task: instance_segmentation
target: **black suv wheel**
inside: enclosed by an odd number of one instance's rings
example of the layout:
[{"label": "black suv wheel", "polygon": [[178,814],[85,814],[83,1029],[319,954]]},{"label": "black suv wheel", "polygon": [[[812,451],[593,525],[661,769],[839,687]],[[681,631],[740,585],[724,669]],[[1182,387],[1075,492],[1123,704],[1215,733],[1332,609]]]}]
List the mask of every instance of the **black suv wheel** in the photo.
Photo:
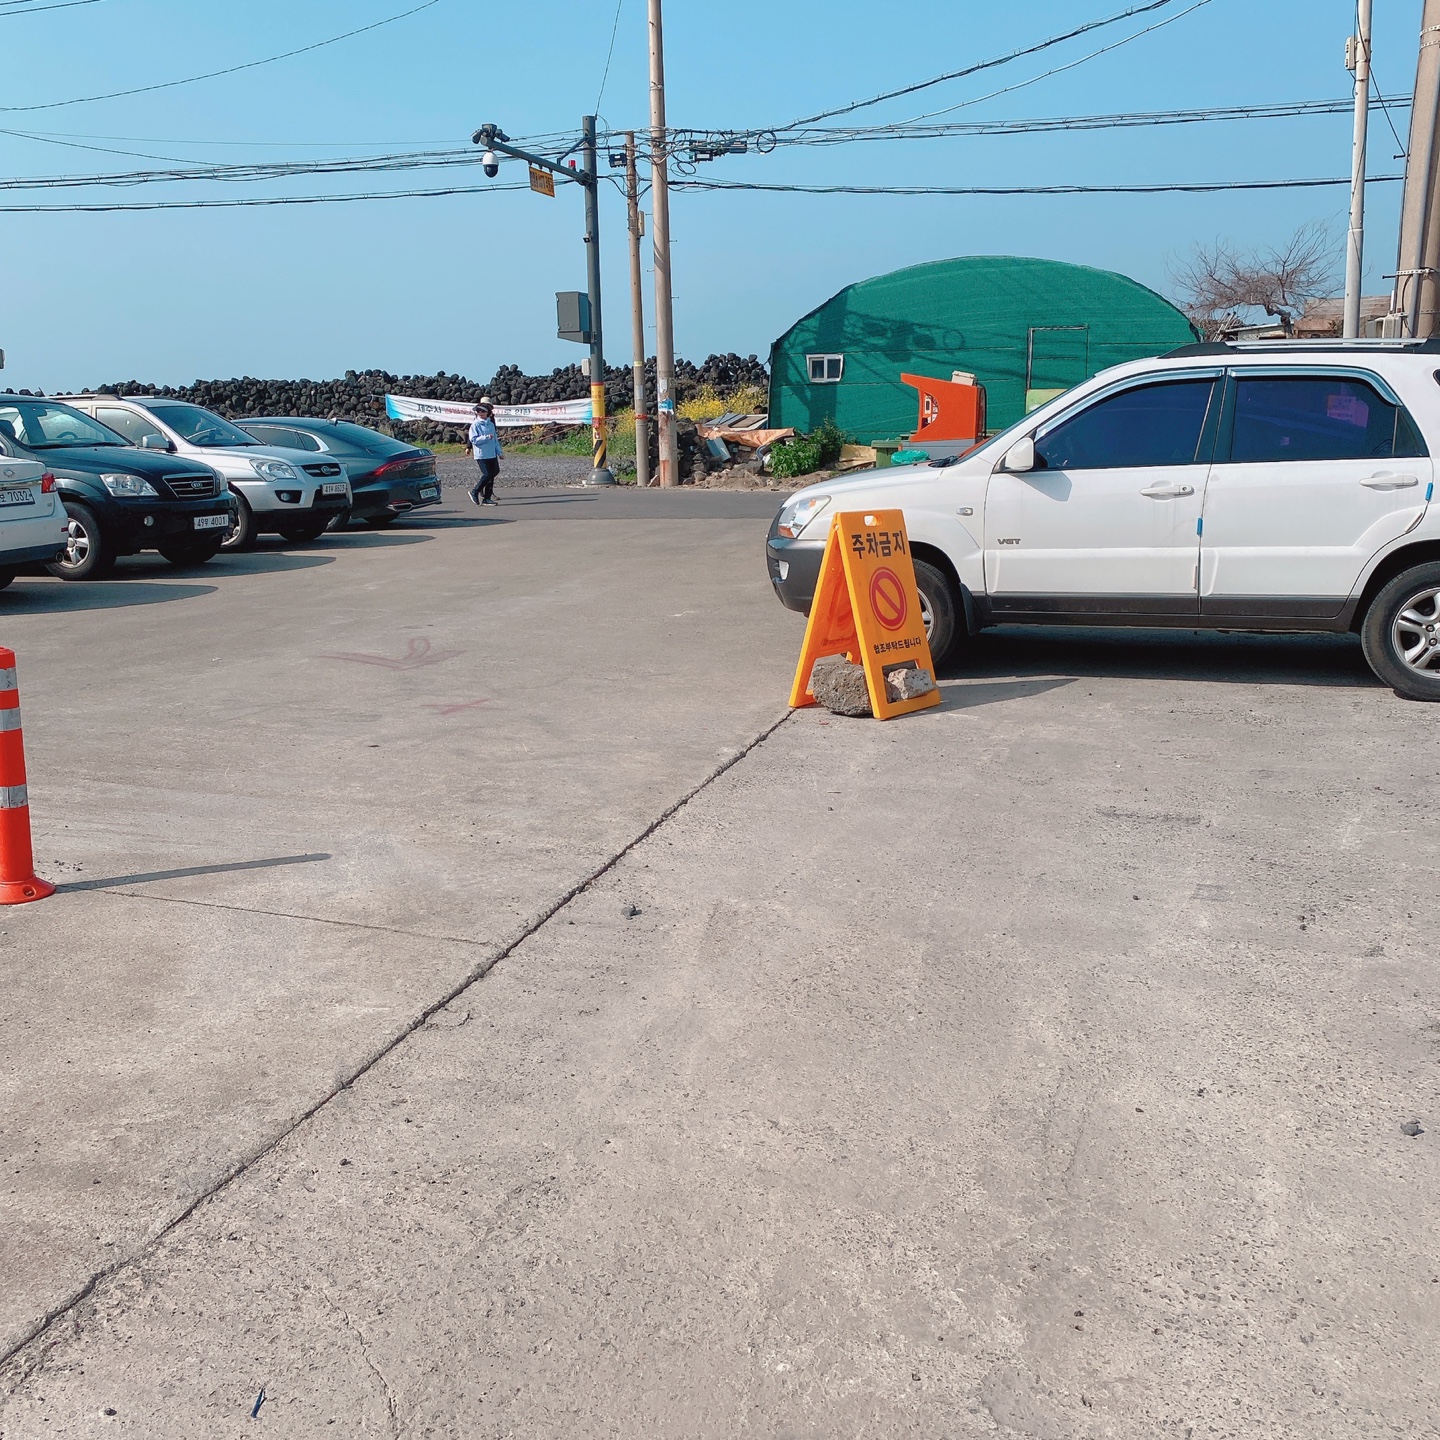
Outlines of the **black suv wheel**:
[{"label": "black suv wheel", "polygon": [[64,505],[68,518],[65,547],[62,558],[46,566],[50,573],[64,580],[75,581],[97,578],[107,573],[113,567],[115,555],[94,511],[82,503],[66,500]]},{"label": "black suv wheel", "polygon": [[1383,587],[1368,607],[1360,630],[1364,656],[1379,678],[1403,695],[1416,700],[1440,701],[1440,563],[1431,562],[1402,572]]}]

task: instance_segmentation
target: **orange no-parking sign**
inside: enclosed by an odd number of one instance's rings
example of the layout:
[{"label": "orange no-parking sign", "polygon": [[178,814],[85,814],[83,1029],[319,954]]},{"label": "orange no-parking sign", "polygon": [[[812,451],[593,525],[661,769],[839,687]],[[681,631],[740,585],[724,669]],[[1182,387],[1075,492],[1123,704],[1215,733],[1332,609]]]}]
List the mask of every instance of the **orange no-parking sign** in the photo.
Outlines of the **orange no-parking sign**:
[{"label": "orange no-parking sign", "polygon": [[881,720],[940,704],[938,689],[902,701],[889,699],[885,679],[888,672],[913,668],[934,675],[903,518],[900,509],[869,512],[840,512],[832,520],[790,701],[795,708],[816,703],[808,688],[815,661],[841,652],[864,667],[873,713]]}]

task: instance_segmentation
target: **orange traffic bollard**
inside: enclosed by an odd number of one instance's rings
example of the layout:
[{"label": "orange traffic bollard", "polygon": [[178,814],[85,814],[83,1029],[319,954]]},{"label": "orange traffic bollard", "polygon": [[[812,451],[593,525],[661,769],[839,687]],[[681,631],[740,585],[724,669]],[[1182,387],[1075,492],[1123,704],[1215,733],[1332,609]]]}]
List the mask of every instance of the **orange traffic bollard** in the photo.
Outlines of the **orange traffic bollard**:
[{"label": "orange traffic bollard", "polygon": [[12,650],[0,646],[0,904],[21,904],[54,894],[55,886],[35,875],[32,848],[21,720],[16,675],[16,657]]}]

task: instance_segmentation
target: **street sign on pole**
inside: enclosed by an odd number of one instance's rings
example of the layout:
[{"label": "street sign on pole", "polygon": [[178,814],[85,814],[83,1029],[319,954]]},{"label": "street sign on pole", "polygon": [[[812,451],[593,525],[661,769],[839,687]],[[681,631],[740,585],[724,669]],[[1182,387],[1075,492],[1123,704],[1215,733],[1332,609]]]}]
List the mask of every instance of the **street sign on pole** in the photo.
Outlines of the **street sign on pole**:
[{"label": "street sign on pole", "polygon": [[551,198],[555,197],[555,184],[553,176],[547,171],[532,165],[529,169],[529,183],[531,190]]}]

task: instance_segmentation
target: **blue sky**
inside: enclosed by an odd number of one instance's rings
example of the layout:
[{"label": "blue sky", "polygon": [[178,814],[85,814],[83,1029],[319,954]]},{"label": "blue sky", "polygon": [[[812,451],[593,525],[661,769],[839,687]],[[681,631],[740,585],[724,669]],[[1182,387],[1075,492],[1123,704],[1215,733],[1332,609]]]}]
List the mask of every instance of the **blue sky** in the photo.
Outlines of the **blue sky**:
[{"label": "blue sky", "polygon": [[[2,386],[55,389],[127,379],[174,383],[236,375],[327,378],[354,367],[489,377],[504,362],[535,372],[576,360],[581,349],[554,338],[554,290],[584,287],[579,194],[554,199],[513,192],[342,205],[136,214],[0,214]],[[332,46],[225,78],[97,103],[0,112],[0,127],[49,136],[45,141],[0,134],[0,175],[29,178],[166,167],[173,160],[239,162],[463,145],[478,122],[494,119],[514,137],[572,128],[595,105],[615,13],[614,0],[569,0],[504,7],[441,0],[417,15]],[[761,354],[792,321],[847,283],[908,264],[967,253],[1031,254],[1117,269],[1165,293],[1173,267],[1199,240],[1271,245],[1311,220],[1331,224],[1339,274],[1348,192],[1336,189],[1207,195],[923,198],[686,193],[672,199],[677,350],[695,360],[714,350]],[[941,0],[732,0],[720,7],[670,0],[665,21],[671,124],[737,129],[773,125],[987,58],[1126,7],[1123,0],[1022,0],[999,6]],[[799,149],[727,159],[702,168],[707,178],[805,183],[1026,185],[1316,177],[1348,174],[1350,121],[1347,116]],[[1352,0],[1211,0],[1192,14],[1070,71],[955,112],[954,119],[1009,119],[1344,97],[1343,41],[1354,25]],[[171,80],[288,50],[406,9],[405,0],[251,0],[239,7],[185,0],[100,0],[32,15],[0,13],[4,106],[30,106]],[[323,193],[484,183],[470,170],[0,194],[0,204]],[[1038,75],[1194,3],[1178,3],[999,69],[860,112],[855,121],[904,120]],[[600,113],[612,128],[647,125],[645,0],[624,0]],[[1412,86],[1421,0],[1375,0],[1375,75],[1388,96]],[[629,361],[628,276],[621,198],[611,190],[603,200],[609,360]],[[1366,291],[1389,288],[1400,185],[1370,187]],[[1394,137],[1378,115],[1371,120],[1370,173],[1399,173]],[[80,144],[168,157],[158,160],[72,148]]]}]

